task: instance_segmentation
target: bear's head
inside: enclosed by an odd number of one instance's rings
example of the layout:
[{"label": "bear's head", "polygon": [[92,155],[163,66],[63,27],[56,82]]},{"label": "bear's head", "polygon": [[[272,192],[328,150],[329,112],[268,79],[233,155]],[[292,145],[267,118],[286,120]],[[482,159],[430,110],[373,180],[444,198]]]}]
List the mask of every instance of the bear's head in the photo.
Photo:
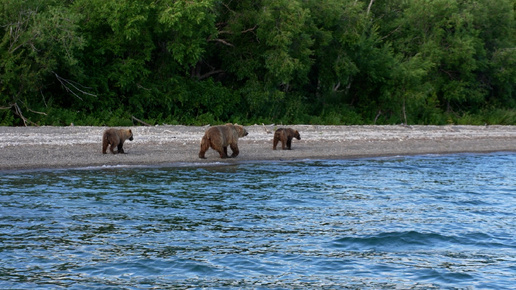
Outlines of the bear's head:
[{"label": "bear's head", "polygon": [[300,140],[301,138],[299,132],[296,130],[295,129],[294,136],[297,140]]},{"label": "bear's head", "polygon": [[128,139],[131,141],[133,141],[133,134],[131,129],[129,129],[128,128],[127,133],[129,137]]},{"label": "bear's head", "polygon": [[236,124],[235,123],[234,127],[237,132],[237,133],[239,137],[243,137],[248,135],[248,133],[244,127],[240,125]]}]

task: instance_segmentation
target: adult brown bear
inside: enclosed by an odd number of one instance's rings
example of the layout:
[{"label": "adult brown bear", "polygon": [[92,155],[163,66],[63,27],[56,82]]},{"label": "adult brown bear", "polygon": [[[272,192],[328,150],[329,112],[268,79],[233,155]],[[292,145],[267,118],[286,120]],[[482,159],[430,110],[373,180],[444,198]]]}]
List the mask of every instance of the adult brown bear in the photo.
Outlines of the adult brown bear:
[{"label": "adult brown bear", "polygon": [[[119,153],[125,153],[123,149],[123,145],[126,139],[133,141],[133,134],[131,129],[108,129],[103,132],[102,147],[102,153],[106,155],[108,145],[110,145],[110,152],[114,154]],[[117,152],[113,151],[116,146],[117,148]]]},{"label": "adult brown bear", "polygon": [[292,139],[295,138],[299,140],[301,139],[299,132],[290,128],[280,128],[275,131],[273,142],[273,150],[276,150],[276,146],[280,140],[282,144],[282,149],[284,150],[286,149],[291,150],[291,147]]},{"label": "adult brown bear", "polygon": [[210,147],[215,150],[219,153],[221,158],[228,158],[227,150],[227,146],[230,146],[232,153],[231,157],[237,157],[239,153],[238,144],[238,138],[243,137],[248,135],[248,133],[243,126],[236,124],[226,124],[224,125],[214,126],[209,128],[205,133],[201,141],[200,151],[199,154],[199,158],[205,159],[205,153]]}]

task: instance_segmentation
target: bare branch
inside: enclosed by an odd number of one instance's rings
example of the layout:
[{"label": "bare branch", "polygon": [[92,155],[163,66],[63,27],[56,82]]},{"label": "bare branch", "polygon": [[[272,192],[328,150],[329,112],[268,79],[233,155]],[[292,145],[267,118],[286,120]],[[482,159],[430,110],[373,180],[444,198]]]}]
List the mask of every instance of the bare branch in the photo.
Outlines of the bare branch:
[{"label": "bare branch", "polygon": [[368,6],[366,15],[368,15],[371,9],[372,5],[374,1],[375,0],[370,0],[370,2]]},{"label": "bare branch", "polygon": [[438,69],[441,71],[447,74],[452,81],[454,78],[453,74],[452,74],[453,72],[442,69]]},{"label": "bare branch", "polygon": [[219,36],[221,34],[233,34],[233,32],[228,30],[220,30],[222,31],[218,31]]},{"label": "bare branch", "polygon": [[263,128],[267,134],[271,134],[273,133],[269,130],[267,128],[264,124],[263,122],[262,124]]},{"label": "bare branch", "polygon": [[15,114],[19,116],[23,121],[24,122],[24,126],[27,127],[27,122],[29,122],[31,124],[38,126],[37,124],[31,121],[24,117],[17,103],[15,103],[11,106],[13,106],[15,110]]},{"label": "bare branch", "polygon": [[[24,123],[24,127],[25,125],[27,128],[27,123],[29,123],[33,125],[38,126],[37,124],[24,117],[20,107],[19,107],[18,103],[13,103],[8,107],[0,107],[1,110],[6,110],[15,108],[14,109],[14,113],[21,118]],[[27,108],[28,111],[39,114],[46,115],[48,115],[46,113],[42,112],[35,111],[29,108]]]},{"label": "bare branch", "polygon": [[8,27],[9,33],[9,39],[10,43],[8,51],[11,53],[13,53],[21,47],[29,43],[32,48],[35,49],[34,45],[33,45],[32,41],[38,37],[38,34],[36,33],[26,40],[24,42],[18,43],[20,38],[24,32],[28,30],[30,19],[35,16],[39,12],[36,10],[30,10],[26,11],[23,11],[19,13],[17,22],[7,24],[2,27]]},{"label": "bare branch", "polygon": [[334,84],[332,90],[335,92],[337,92],[341,85],[341,84],[340,80],[337,84]]},{"label": "bare branch", "polygon": [[257,25],[254,26],[254,27],[241,31],[242,34],[245,33],[253,31],[257,28]]},{"label": "bare branch", "polygon": [[383,37],[380,39],[383,40],[389,37],[393,34],[400,30],[401,29],[401,25],[398,26],[398,27],[393,30]]},{"label": "bare branch", "polygon": [[83,99],[78,95],[69,87],[67,86],[70,86],[81,93],[85,95],[88,95],[96,97],[96,95],[84,91],[78,88],[77,86],[80,86],[87,89],[91,89],[89,87],[85,87],[75,82],[61,77],[56,73],[53,71],[52,71],[60,83],[62,84],[66,91],[70,92],[71,93],[76,97],[82,101]]},{"label": "bare branch", "polygon": [[229,7],[230,6],[225,3],[223,1],[221,4],[225,7],[226,7],[227,10],[233,13],[235,13],[235,11],[234,11]]},{"label": "bare branch", "polygon": [[201,80],[205,79],[211,76],[219,73],[223,73],[225,71],[223,70],[213,70],[200,76],[198,76],[198,79]]},{"label": "bare branch", "polygon": [[[242,34],[254,31],[257,27],[257,25],[255,25],[255,26],[239,32],[241,33]],[[234,32],[229,30],[220,30],[222,31],[218,31],[219,36],[221,34],[234,34]]]},{"label": "bare branch", "polygon": [[28,111],[39,114],[44,115],[48,115],[46,113],[33,110],[29,108],[27,108]]},{"label": "bare branch", "polygon": [[137,84],[137,87],[144,90],[149,91],[151,91],[151,89],[143,87],[141,84]]},{"label": "bare branch", "polygon": [[132,115],[132,119],[146,126],[153,126],[149,124],[133,116]]},{"label": "bare branch", "polygon": [[225,45],[232,47],[234,47],[234,45],[222,39],[211,39],[208,41],[212,41],[219,42]]},{"label": "bare branch", "polygon": [[374,123],[375,125],[378,119],[382,113],[382,112],[383,111],[379,110],[374,120]]},{"label": "bare branch", "polygon": [[[219,42],[227,46],[233,47],[235,46],[231,43],[223,39],[219,38],[212,39],[209,36],[208,41],[213,42]],[[257,25],[255,25],[255,26],[242,31],[239,33],[244,34],[250,32],[254,32],[254,31],[257,27]],[[218,31],[218,35],[227,34],[233,35],[234,33],[233,31],[227,30],[220,30],[222,31]]]}]

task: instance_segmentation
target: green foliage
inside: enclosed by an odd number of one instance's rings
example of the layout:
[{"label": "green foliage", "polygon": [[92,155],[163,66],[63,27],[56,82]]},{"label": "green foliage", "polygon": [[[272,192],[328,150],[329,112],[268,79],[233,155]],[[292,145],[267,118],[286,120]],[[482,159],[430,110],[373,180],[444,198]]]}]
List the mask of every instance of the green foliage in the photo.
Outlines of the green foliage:
[{"label": "green foliage", "polygon": [[[37,1],[26,0],[4,3],[0,8],[0,21],[7,24],[2,27],[4,33],[0,45],[0,107],[10,108],[26,123],[23,115],[23,111],[32,111],[31,107],[45,105],[52,100],[47,100],[45,95],[53,89],[53,85],[60,83],[70,91],[74,90],[62,75],[69,75],[60,71],[76,71],[75,76],[80,75],[79,61],[74,54],[82,48],[84,43],[83,39],[76,31],[80,16],[72,12],[65,6],[60,6],[55,0]],[[75,92],[75,97],[80,98]]]},{"label": "green foliage", "polygon": [[3,110],[5,111],[0,111],[0,126],[11,126],[15,124],[15,118],[14,113],[10,110]]},{"label": "green foliage", "polygon": [[206,38],[217,32],[214,27],[215,17],[211,12],[214,0],[199,0],[197,1],[173,1],[171,5],[164,5],[158,9],[158,24],[162,25],[163,32],[167,33],[171,33],[172,36],[167,37],[167,49],[172,55],[175,61],[180,65],[187,67],[196,64],[204,52],[204,48],[206,45]]},{"label": "green foliage", "polygon": [[457,124],[468,125],[490,125],[494,124],[505,125],[514,125],[516,122],[516,110],[511,110],[495,108],[488,108],[484,109],[477,113],[471,113],[467,112],[462,115],[458,116],[450,116],[453,118],[453,122]]},{"label": "green foliage", "polygon": [[0,125],[100,125],[117,126],[136,125],[134,118],[153,124],[186,124],[200,125],[233,122],[243,123],[382,124],[404,123],[415,124],[515,124],[516,95],[516,28],[514,0],[403,0],[381,1],[357,0],[259,0],[223,1],[83,0],[67,1],[47,0],[2,1],[0,7],[1,35],[0,42]]}]

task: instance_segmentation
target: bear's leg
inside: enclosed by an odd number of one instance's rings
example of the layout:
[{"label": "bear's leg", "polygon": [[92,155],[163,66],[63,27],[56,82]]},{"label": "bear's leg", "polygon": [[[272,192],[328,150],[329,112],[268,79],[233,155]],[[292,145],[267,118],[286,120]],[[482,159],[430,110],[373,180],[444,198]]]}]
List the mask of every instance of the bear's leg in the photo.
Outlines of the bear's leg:
[{"label": "bear's leg", "polygon": [[227,146],[225,147],[223,147],[225,156],[227,157],[228,155],[227,150]]},{"label": "bear's leg", "polygon": [[110,145],[110,151],[112,154],[116,154],[119,152],[115,152],[114,149],[118,147],[120,145],[120,141],[121,141],[119,137],[115,135],[112,136],[108,138],[108,142]]},{"label": "bear's leg", "polygon": [[287,150],[291,150],[291,146],[292,138],[288,138],[286,143],[287,147]]},{"label": "bear's leg", "polygon": [[109,149],[112,154],[116,154],[117,152],[114,151],[114,148],[117,146],[113,143],[112,142]]},{"label": "bear's leg", "polygon": [[227,158],[227,147],[223,147],[222,149],[216,149],[218,152],[220,156],[220,158],[224,159]]},{"label": "bear's leg", "polygon": [[208,139],[204,136],[201,142],[200,150],[199,154],[199,158],[204,159],[206,159],[205,154],[205,152],[209,149],[210,145],[210,143]]},{"label": "bear's leg", "polygon": [[279,141],[279,140],[280,139],[275,136],[273,140],[273,150],[276,150],[277,145]]},{"label": "bear's leg", "polygon": [[232,152],[232,153],[231,157],[234,158],[238,156],[239,152],[239,150],[237,144],[232,144],[230,145]]},{"label": "bear's leg", "polygon": [[121,143],[117,146],[118,150],[118,153],[124,154],[125,153],[123,149],[123,143]]}]

